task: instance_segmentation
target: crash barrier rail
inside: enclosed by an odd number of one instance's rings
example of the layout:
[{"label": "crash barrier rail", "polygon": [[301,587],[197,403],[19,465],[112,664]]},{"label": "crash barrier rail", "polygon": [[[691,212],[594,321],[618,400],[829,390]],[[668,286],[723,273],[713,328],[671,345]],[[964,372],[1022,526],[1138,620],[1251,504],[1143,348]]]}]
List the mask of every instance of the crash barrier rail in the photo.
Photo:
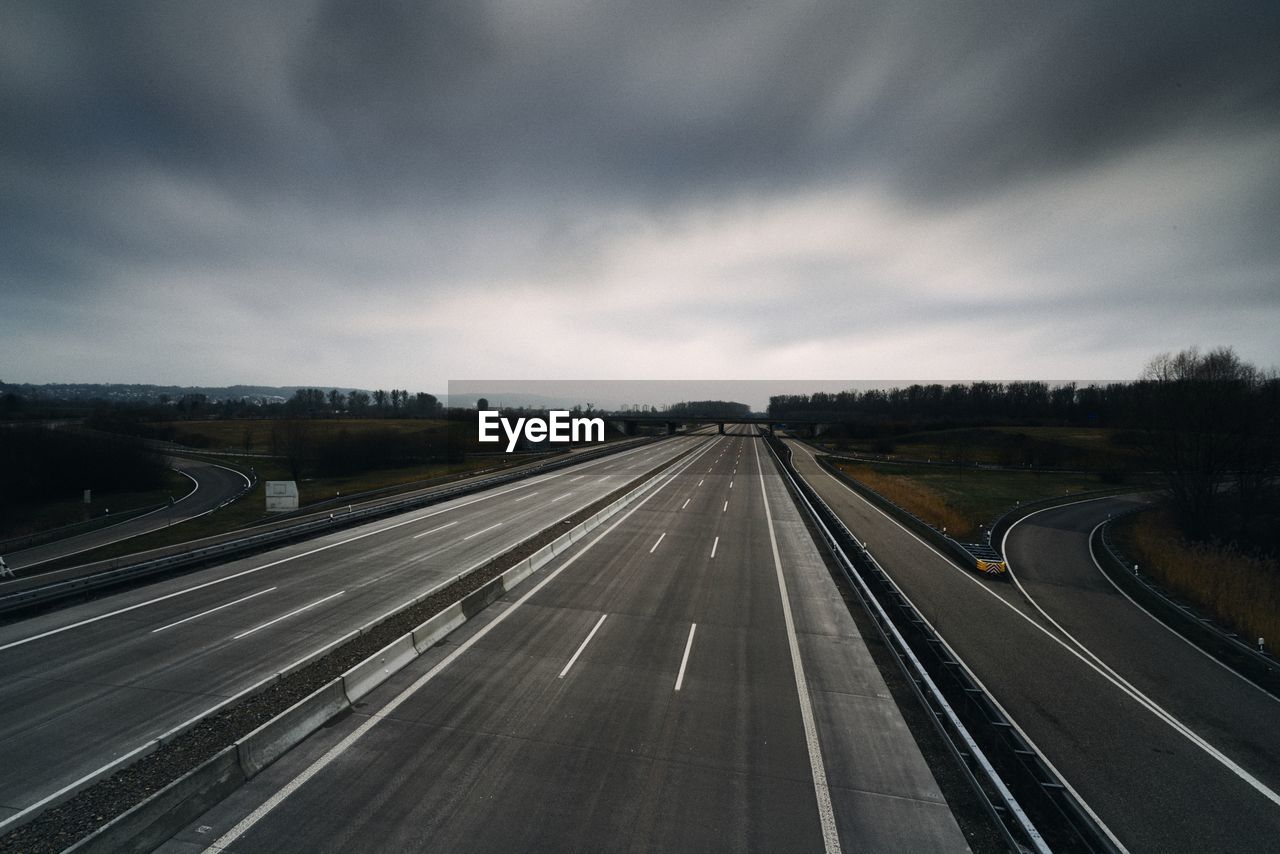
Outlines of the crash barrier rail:
[{"label": "crash barrier rail", "polygon": [[[354,704],[533,573],[570,548],[652,488],[664,475],[660,471],[575,527],[471,593],[447,607],[204,762],[71,846],[64,854],[92,852],[151,852],[321,727],[348,711]],[[422,602],[470,573],[469,569],[445,581],[229,699],[100,770],[78,792],[180,737],[206,718],[251,697],[403,611]],[[1,834],[36,816],[14,816],[0,823]],[[58,799],[38,806],[45,809],[70,798],[77,792],[63,792]]]},{"label": "crash barrier rail", "polygon": [[770,436],[767,441],[794,491],[844,575],[862,601],[953,754],[1013,850],[1081,850],[1101,852],[1121,851],[1023,736],[865,547],[794,468],[789,447]]},{"label": "crash barrier rail", "polygon": [[1137,507],[1114,516],[1093,531],[1089,545],[1100,567],[1116,585],[1142,607],[1170,628],[1229,667],[1271,692],[1280,694],[1280,660],[1267,650],[1266,639],[1251,642],[1167,593],[1157,580],[1139,570],[1136,564],[1128,558],[1111,538],[1112,523],[1149,508]]},{"label": "crash barrier rail", "polygon": [[[351,512],[313,519],[286,527],[197,548],[191,548],[157,558],[111,568],[100,572],[29,588],[0,597],[0,615],[44,606],[63,599],[82,596],[108,588],[256,552],[285,543],[308,538],[470,494],[614,453],[616,448],[605,447],[596,452],[587,452],[510,472],[444,486],[432,491],[363,508],[353,508]],[[667,438],[656,437],[629,445],[629,449]]]},{"label": "crash barrier rail", "polygon": [[164,508],[167,503],[161,503],[111,514],[107,514],[54,528],[14,537],[0,541],[0,555],[5,555],[36,546],[109,527],[137,518]]},{"label": "crash barrier rail", "polygon": [[[167,502],[163,502],[103,516],[0,541],[0,556],[9,553],[109,527],[159,511],[169,506]],[[235,495],[220,504],[219,509],[237,501],[251,491],[258,482],[255,472],[246,486]]]},{"label": "crash barrier rail", "polygon": [[894,515],[910,529],[944,551],[949,558],[965,569],[981,571],[987,574],[997,575],[1005,572],[1002,558],[986,544],[966,544],[954,539],[928,522],[879,493],[845,474],[823,456],[814,456],[821,467],[877,506]]}]

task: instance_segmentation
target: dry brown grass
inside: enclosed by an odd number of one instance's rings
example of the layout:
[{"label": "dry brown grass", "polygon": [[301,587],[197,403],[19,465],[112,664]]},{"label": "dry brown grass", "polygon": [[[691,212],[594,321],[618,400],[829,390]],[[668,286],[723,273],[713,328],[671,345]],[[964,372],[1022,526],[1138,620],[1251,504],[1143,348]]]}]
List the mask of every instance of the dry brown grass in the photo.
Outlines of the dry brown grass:
[{"label": "dry brown grass", "polygon": [[940,529],[944,528],[949,535],[961,539],[977,537],[980,523],[977,519],[966,519],[957,508],[947,501],[942,494],[908,477],[880,473],[867,466],[841,464],[840,468],[849,476],[893,502]]},{"label": "dry brown grass", "polygon": [[1280,645],[1280,561],[1253,558],[1227,547],[1191,543],[1181,536],[1169,515],[1161,510],[1141,514],[1125,527],[1122,542],[1127,551],[1146,573],[1157,579],[1171,591],[1199,605],[1251,641],[1259,637],[1267,638],[1269,647]]}]

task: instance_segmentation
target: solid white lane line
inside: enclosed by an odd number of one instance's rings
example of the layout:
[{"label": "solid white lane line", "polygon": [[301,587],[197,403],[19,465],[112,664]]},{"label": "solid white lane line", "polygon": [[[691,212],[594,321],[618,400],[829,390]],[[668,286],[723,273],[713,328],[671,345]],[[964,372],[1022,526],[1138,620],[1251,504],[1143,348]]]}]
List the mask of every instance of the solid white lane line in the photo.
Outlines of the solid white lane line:
[{"label": "solid white lane line", "polygon": [[[131,605],[1,645],[2,651],[67,631],[212,586],[354,542],[481,502],[495,498],[561,477],[563,473],[553,473],[507,489],[477,497],[454,505],[397,522],[335,542],[251,568]],[[620,452],[624,455],[631,452]]]},{"label": "solid white lane line", "polygon": [[650,554],[652,554],[665,537],[666,532],[664,531],[659,537],[650,550]]},{"label": "solid white lane line", "polygon": [[[1024,588],[1013,571],[1012,563],[1007,560],[1007,542],[1009,531],[1031,516],[1055,508],[1047,508],[1019,519],[1006,531],[1001,543],[1001,548],[1006,557],[1010,577],[1027,601],[1052,625],[1081,652],[1054,637],[1066,649],[1177,732],[1274,804],[1280,807],[1280,795],[1233,760],[1132,684],[1094,653],[1044,610],[1040,605]],[[1041,627],[1050,638],[1054,636]]]},{"label": "solid white lane line", "polygon": [[1089,538],[1090,557],[1096,569],[1112,586],[1135,606],[1172,635],[1221,668],[1262,693],[1270,699],[1280,702],[1280,697],[1272,693],[1209,653],[1158,618],[1135,600],[1125,591],[1102,569],[1093,548],[1093,536],[1106,522],[1099,522],[1090,533]]},{"label": "solid white lane line", "polygon": [[682,510],[686,508],[687,508],[688,504],[690,503],[691,499],[687,499],[684,503],[681,508]]},{"label": "solid white lane line", "polygon": [[722,513],[727,511],[727,504],[728,504],[727,500],[726,500],[722,509]]},{"label": "solid white lane line", "polygon": [[185,623],[232,606],[264,594],[279,589],[274,586],[210,609],[177,621],[153,630],[151,633],[156,633]]},{"label": "solid white lane line", "polygon": [[464,542],[465,541],[500,527],[504,523],[500,522],[463,537]]},{"label": "solid white lane line", "polygon": [[[1068,643],[988,587],[974,574],[958,567],[953,561],[830,473],[822,470],[832,480],[936,555],[963,578],[991,597],[1130,697],[1221,764],[1273,803],[1280,804],[1280,796],[1267,787],[1203,739],[1132,686],[1111,676]],[[1119,844],[1118,840],[1101,819],[1070,785],[1066,783],[1067,788],[1076,797],[1113,842]],[[970,673],[1008,720],[1014,719],[974,674]],[[1014,722],[1014,728],[1030,743],[1031,738]],[[1064,779],[1062,774],[1046,759],[1051,769],[1059,779]],[[943,638],[943,642],[952,658],[959,658]],[[797,443],[812,459],[814,454]]]},{"label": "solid white lane line", "polygon": [[343,590],[322,598],[286,614],[269,621],[244,632],[234,636],[233,639],[238,640],[277,623],[344,594],[347,591]]},{"label": "solid white lane line", "polygon": [[235,842],[294,792],[344,753],[371,729],[392,713],[447,667],[503,622],[604,538],[630,517],[674,480],[675,476],[692,465],[706,450],[694,453],[685,463],[678,463],[668,479],[657,486],[599,535],[526,592],[510,606],[468,638],[429,671],[421,676],[378,711],[371,714],[366,721],[285,785],[226,833],[206,848],[204,854],[215,854]]},{"label": "solid white lane line", "polygon": [[719,537],[717,535],[714,540],[712,549],[710,555],[711,558],[714,558],[717,550]]},{"label": "solid white lane line", "polygon": [[527,499],[535,496],[540,493],[536,491],[516,499],[513,503],[517,503]]},{"label": "solid white lane line", "polygon": [[674,689],[676,692],[681,690],[692,645],[696,628],[696,623],[692,623],[687,640]]},{"label": "solid white lane line", "polygon": [[558,678],[563,678],[585,649],[598,630],[605,620],[608,614],[602,614],[600,618],[565,666],[559,674]]},{"label": "solid white lane line", "polygon": [[[452,526],[458,523],[455,521],[412,536],[412,539],[417,539],[431,534]],[[524,499],[516,499],[520,501]]]},{"label": "solid white lane line", "polygon": [[[841,852],[838,830],[834,815],[826,773],[794,622],[774,528],[764,475],[761,468],[759,477],[776,576],[780,593],[785,625],[811,768],[820,821],[822,828],[826,852]],[[759,464],[759,454],[756,448],[756,459]]]}]

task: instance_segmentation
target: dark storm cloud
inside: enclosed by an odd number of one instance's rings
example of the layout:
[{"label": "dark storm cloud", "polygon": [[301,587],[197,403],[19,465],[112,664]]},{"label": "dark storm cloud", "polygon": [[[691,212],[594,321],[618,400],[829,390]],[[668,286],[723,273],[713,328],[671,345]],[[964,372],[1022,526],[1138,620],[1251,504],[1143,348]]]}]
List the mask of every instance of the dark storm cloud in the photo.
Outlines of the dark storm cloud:
[{"label": "dark storm cloud", "polygon": [[[757,346],[780,331],[835,341],[850,328],[894,329],[894,316],[978,324],[983,314],[1004,311],[1011,320],[1101,309],[1136,311],[1153,300],[1189,312],[1222,303],[1222,291],[1275,316],[1280,167],[1265,151],[1280,142],[1280,8],[1270,4],[917,4],[658,2],[632,4],[435,2],[413,3],[335,1],[276,3],[9,3],[0,14],[0,291],[10,303],[8,328],[69,334],[76,304],[96,298],[137,301],[151,288],[218,288],[228,304],[260,318],[306,302],[335,313],[335,295],[362,289],[380,318],[401,317],[413,300],[438,298],[461,315],[483,307],[488,290],[541,301],[552,316],[565,289],[597,294],[596,322],[643,315],[668,328],[714,327]],[[755,209],[772,210],[771,256],[731,249],[714,263],[694,250],[658,264],[630,241],[643,232],[659,247],[709,223],[736,234]],[[853,231],[879,234],[846,252],[837,236],[811,252],[788,211],[816,194]],[[609,297],[658,274],[686,277],[685,319]],[[736,291],[756,287],[775,296],[729,306]],[[799,306],[818,301],[838,307],[813,320]],[[856,290],[863,303],[857,320],[841,301]],[[263,286],[270,281],[290,290],[274,303]],[[931,244],[962,232],[945,256]]]}]

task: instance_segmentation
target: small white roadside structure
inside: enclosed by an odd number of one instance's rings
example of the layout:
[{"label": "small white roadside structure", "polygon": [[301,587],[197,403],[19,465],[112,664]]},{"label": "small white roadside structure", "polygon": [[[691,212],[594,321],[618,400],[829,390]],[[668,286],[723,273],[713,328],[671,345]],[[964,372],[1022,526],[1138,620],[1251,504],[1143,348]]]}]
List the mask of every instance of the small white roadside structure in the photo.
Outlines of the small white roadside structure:
[{"label": "small white roadside structure", "polygon": [[285,512],[298,509],[298,489],[295,481],[266,481],[266,512]]}]

